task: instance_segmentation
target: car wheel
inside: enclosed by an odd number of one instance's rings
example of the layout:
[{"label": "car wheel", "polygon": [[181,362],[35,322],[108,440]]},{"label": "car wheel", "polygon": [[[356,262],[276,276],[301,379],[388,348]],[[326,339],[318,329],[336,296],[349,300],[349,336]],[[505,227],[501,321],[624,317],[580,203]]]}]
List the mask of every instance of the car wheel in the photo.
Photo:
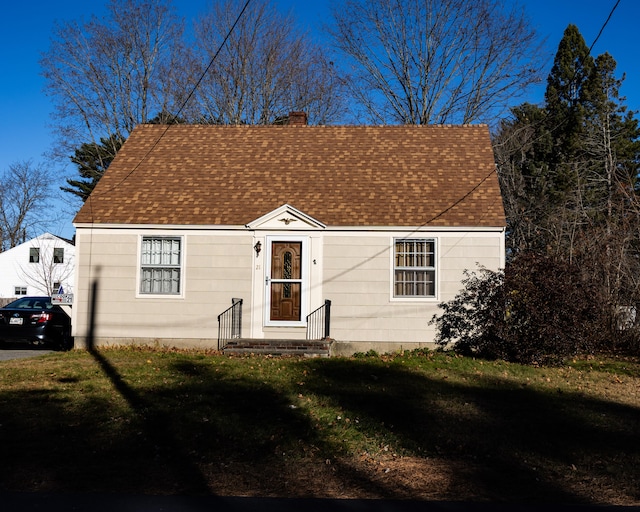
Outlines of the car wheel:
[{"label": "car wheel", "polygon": [[59,349],[63,351],[67,351],[73,349],[74,343],[73,337],[72,337],[70,332],[69,331],[65,331],[59,343]]}]

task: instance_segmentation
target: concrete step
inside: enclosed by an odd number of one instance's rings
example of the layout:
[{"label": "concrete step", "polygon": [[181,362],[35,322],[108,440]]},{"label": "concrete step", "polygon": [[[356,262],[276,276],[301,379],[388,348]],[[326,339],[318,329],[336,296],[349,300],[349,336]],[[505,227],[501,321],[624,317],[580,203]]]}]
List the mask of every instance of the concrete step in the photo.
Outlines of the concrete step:
[{"label": "concrete step", "polygon": [[301,340],[279,339],[235,339],[227,341],[221,351],[225,354],[256,354],[279,355],[297,355],[309,357],[329,357],[330,351],[331,340]]}]

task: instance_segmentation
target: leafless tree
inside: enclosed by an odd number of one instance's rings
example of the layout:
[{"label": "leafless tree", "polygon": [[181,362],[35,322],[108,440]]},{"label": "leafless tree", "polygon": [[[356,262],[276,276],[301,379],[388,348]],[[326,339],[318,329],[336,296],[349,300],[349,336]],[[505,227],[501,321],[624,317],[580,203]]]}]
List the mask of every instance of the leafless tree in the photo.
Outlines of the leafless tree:
[{"label": "leafless tree", "polygon": [[124,140],[137,124],[146,122],[160,113],[173,110],[185,88],[176,84],[190,80],[183,75],[184,49],[182,45],[183,23],[174,13],[168,0],[109,0],[106,17],[100,19],[94,16],[87,22],[72,21],[61,23],[56,27],[50,47],[41,60],[42,72],[46,82],[46,91],[53,99],[55,107],[55,128],[60,140],[59,155],[67,157],[83,143],[98,143],[102,140]]},{"label": "leafless tree", "polygon": [[334,3],[332,9],[334,24],[329,30],[337,49],[346,55],[353,70],[351,90],[366,117],[372,122],[414,124],[490,122],[530,85],[540,80],[541,60],[537,37],[522,10],[501,0],[341,0]]},{"label": "leafless tree", "polygon": [[51,199],[50,173],[42,166],[34,165],[30,160],[10,165],[0,176],[0,252],[14,247],[22,243],[35,234],[36,231],[54,219],[56,214],[50,208],[49,200]]},{"label": "leafless tree", "polygon": [[[313,44],[308,36],[296,28],[293,17],[282,14],[267,0],[253,0],[243,14],[235,28],[231,30],[244,4],[238,0],[222,0],[213,4],[211,9],[196,26],[196,43],[203,66],[216,57],[197,90],[197,108],[204,117],[205,122],[225,124],[271,124],[292,111],[306,111],[312,124],[321,124],[333,122],[343,113],[343,82],[319,45]],[[228,33],[229,39],[222,45]]]}]

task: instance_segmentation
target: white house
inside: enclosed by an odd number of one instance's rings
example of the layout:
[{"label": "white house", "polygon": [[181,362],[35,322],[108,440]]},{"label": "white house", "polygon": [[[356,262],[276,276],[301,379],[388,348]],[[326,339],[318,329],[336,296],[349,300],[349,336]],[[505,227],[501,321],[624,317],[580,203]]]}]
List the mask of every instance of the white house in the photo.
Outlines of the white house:
[{"label": "white house", "polygon": [[11,299],[23,296],[45,295],[49,296],[57,291],[61,286],[66,293],[73,293],[75,272],[75,247],[72,242],[49,233],[45,233],[6,251],[0,253],[0,299]]},{"label": "white house", "polygon": [[74,220],[78,260],[73,318],[76,347],[86,342],[89,331],[96,344],[142,343],[186,347],[219,348],[218,315],[242,298],[242,312],[234,317],[240,328],[234,335],[255,340],[302,340],[308,337],[309,315],[331,300],[330,335],[333,353],[345,354],[373,349],[379,352],[430,346],[435,333],[429,322],[441,302],[453,298],[461,288],[464,270],[482,265],[493,270],[505,266],[505,219],[488,126],[309,126],[305,122],[280,126],[144,125],[136,127]]}]

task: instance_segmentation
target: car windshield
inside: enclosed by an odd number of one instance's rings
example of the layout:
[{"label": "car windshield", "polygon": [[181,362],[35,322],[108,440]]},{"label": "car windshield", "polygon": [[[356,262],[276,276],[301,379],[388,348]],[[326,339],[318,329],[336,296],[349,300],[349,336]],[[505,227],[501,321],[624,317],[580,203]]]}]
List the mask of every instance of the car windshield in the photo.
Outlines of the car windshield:
[{"label": "car windshield", "polygon": [[6,308],[19,309],[51,309],[52,305],[49,298],[45,297],[23,297],[12,302],[5,306]]}]

